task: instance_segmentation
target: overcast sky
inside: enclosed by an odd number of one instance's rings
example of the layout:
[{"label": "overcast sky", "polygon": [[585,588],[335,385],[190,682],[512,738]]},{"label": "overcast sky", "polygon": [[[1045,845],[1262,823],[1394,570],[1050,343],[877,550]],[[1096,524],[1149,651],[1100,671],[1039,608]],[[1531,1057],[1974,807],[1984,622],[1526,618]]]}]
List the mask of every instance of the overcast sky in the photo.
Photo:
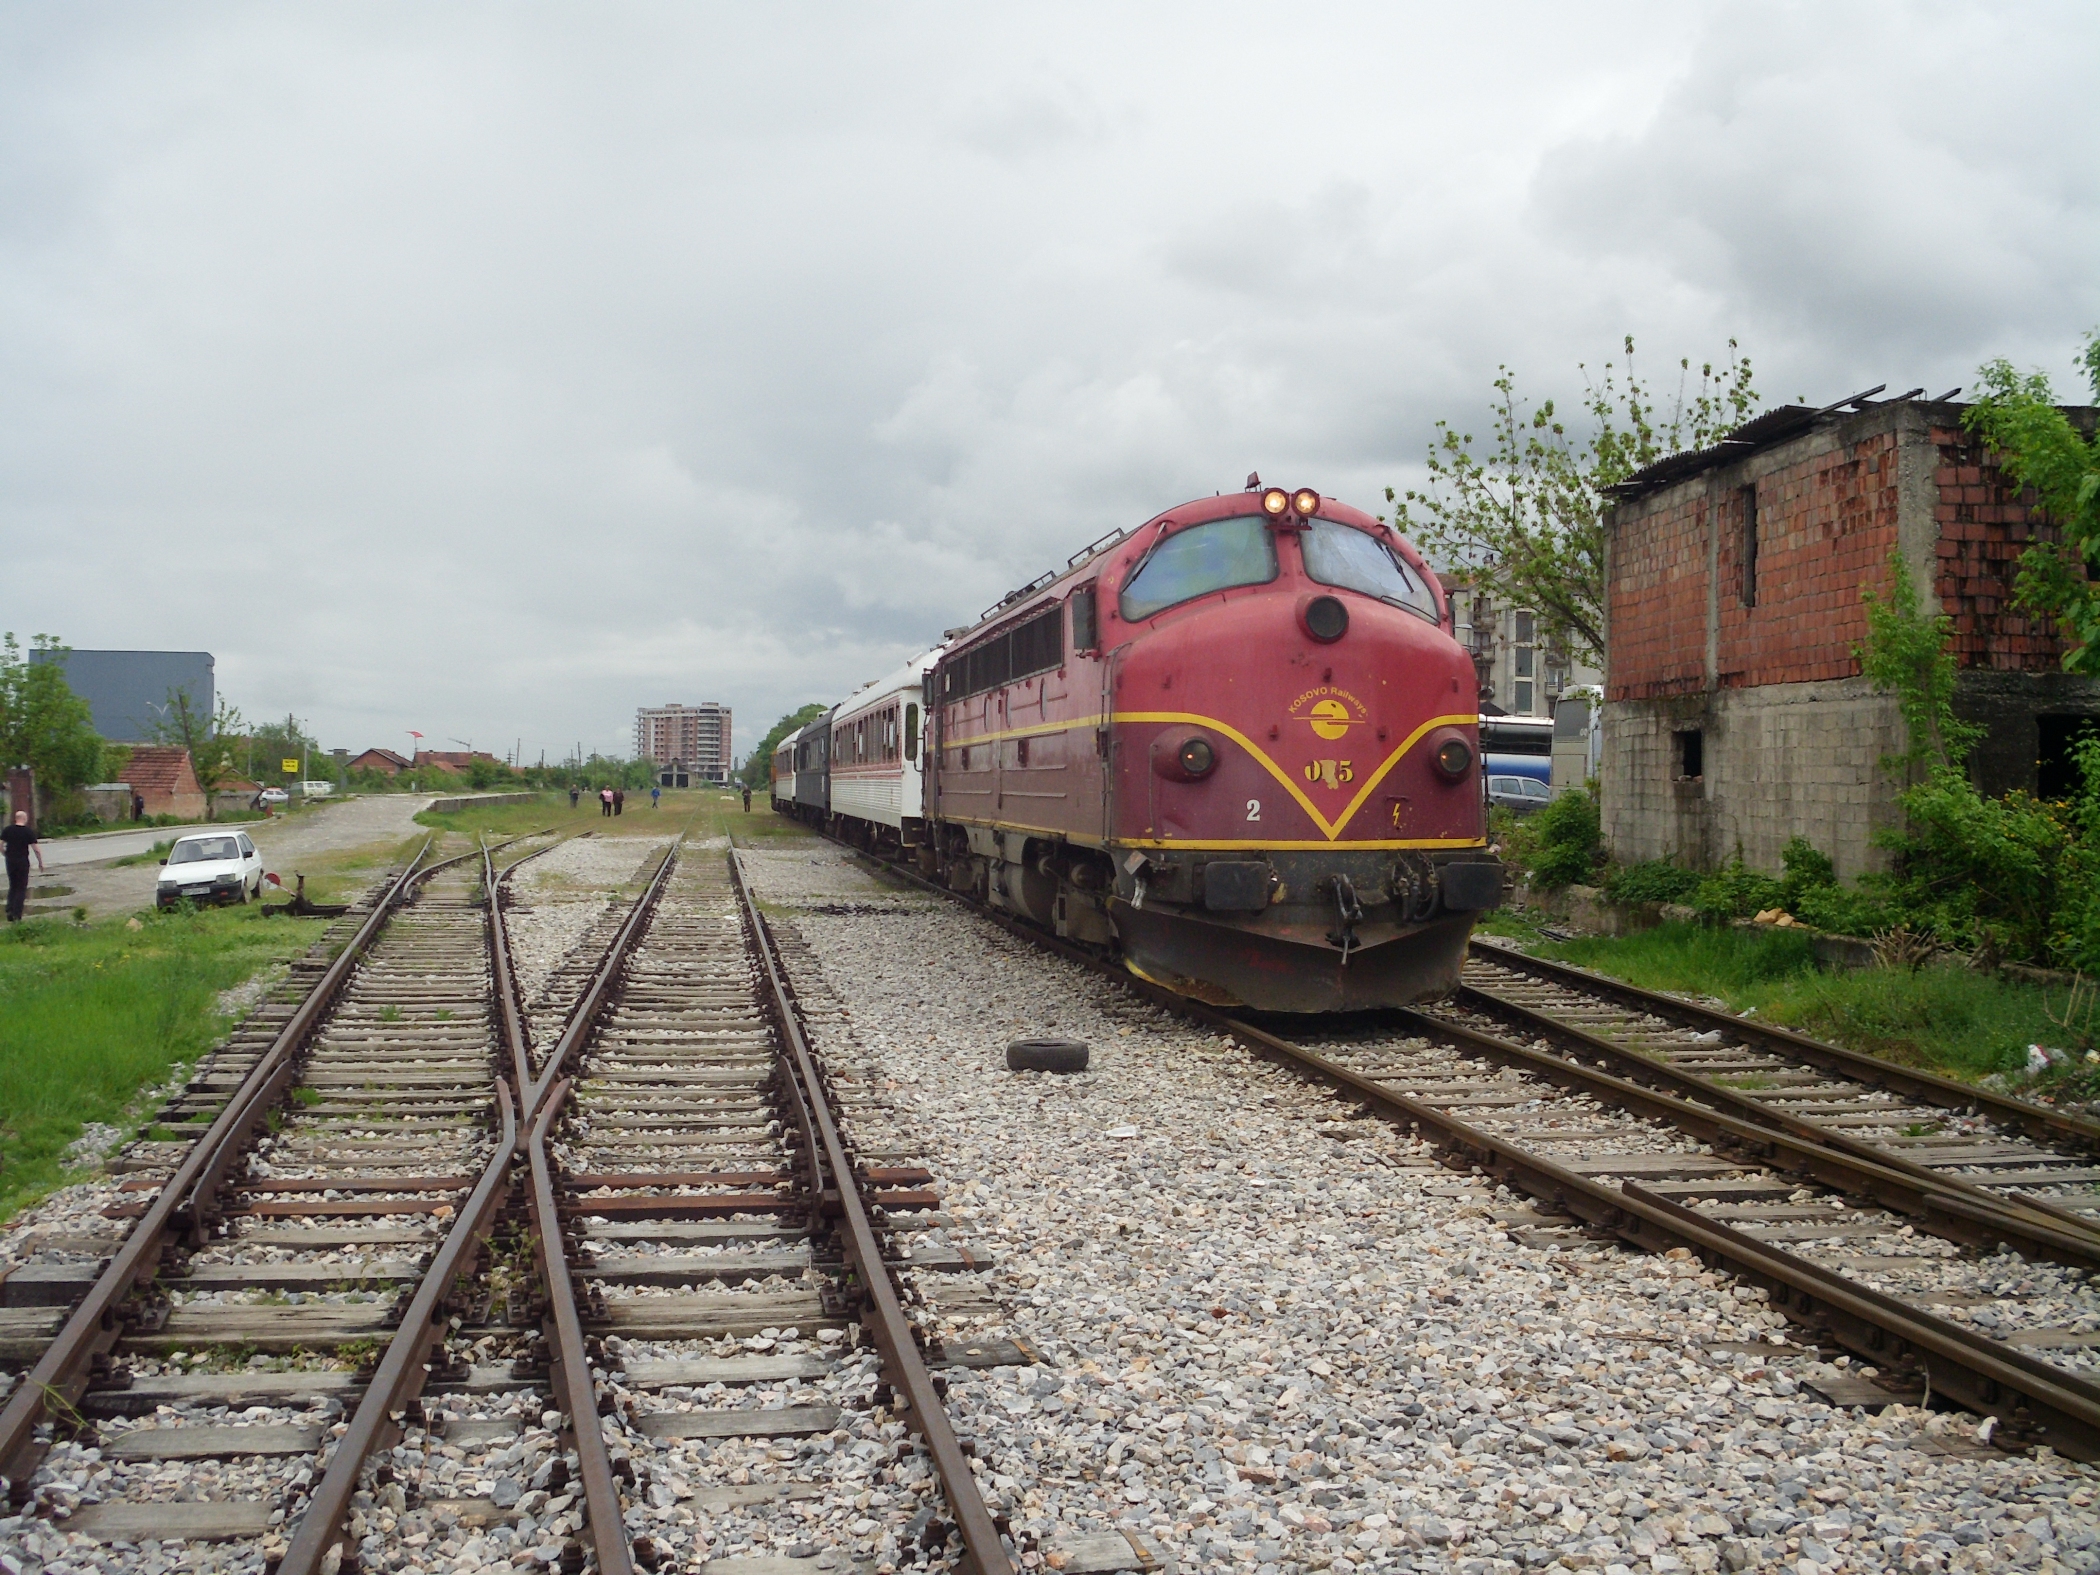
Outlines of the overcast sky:
[{"label": "overcast sky", "polygon": [[1552,4],[902,6],[639,4],[54,5],[7,0],[0,33],[0,625],[85,647],[208,648],[223,690],[252,717],[298,713],[330,747],[466,739],[497,752],[629,751],[638,703],[732,703],[741,752],[786,708],[848,692],[1096,536],[1260,472],[1371,508],[1413,479],[1437,417],[1477,418],[1499,361],[1563,398],[1631,332],[1652,369],[1742,342],[1767,402],[1968,383],[1986,356],[2046,367],[2068,393],[2079,334],[2100,322],[2100,8],[2064,6]]}]

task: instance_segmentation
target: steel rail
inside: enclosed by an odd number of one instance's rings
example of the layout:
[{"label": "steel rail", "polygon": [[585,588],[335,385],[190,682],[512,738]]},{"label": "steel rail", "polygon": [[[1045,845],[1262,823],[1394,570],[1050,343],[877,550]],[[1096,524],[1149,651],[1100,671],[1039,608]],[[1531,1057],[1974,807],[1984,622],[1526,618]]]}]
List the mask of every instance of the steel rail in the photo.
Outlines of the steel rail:
[{"label": "steel rail", "polygon": [[[683,832],[669,849],[606,951],[523,1103],[530,1129],[526,1146],[531,1178],[527,1194],[535,1255],[548,1303],[543,1331],[548,1342],[550,1377],[559,1407],[566,1413],[577,1456],[586,1517],[599,1575],[631,1575],[634,1567],[620,1496],[599,1417],[598,1398],[576,1296],[546,1139],[553,1124],[563,1113],[574,1083],[564,1072],[593,1030],[598,1015],[665,888],[683,840]],[[517,1077],[529,1074],[529,1052],[521,1020],[510,1039]]]},{"label": "steel rail", "polygon": [[[1560,1035],[1641,1074],[1652,1074],[1699,1093],[1711,1088],[1721,1111],[1662,1093],[1575,1060],[1501,1038],[1427,1012],[1403,1008],[1392,1011],[1407,1031],[1440,1035],[1481,1053],[1739,1152],[1907,1216],[1932,1233],[1988,1251],[2007,1245],[2026,1255],[2089,1271],[2100,1270],[2100,1238],[2074,1216],[2027,1207],[1867,1145],[1767,1110],[1734,1091],[1665,1067],[1580,1029],[1494,997],[1493,1006],[1507,1010],[1535,1033]],[[884,860],[887,867],[1078,961],[1098,968],[1100,958]],[[1186,999],[1134,978],[1130,981],[1180,1010]],[[1234,1020],[1216,1008],[1205,1007],[1219,1025]]]},{"label": "steel rail", "polygon": [[684,836],[683,832],[669,849],[575,1004],[560,1036],[521,1104],[521,1122],[531,1123],[591,1031],[597,1015],[666,885]]},{"label": "steel rail", "polygon": [[[881,864],[909,881],[957,901],[1016,935],[1122,982],[1148,999],[1231,1036],[1250,1049],[1347,1093],[1389,1118],[1409,1124],[1455,1156],[1550,1206],[1648,1251],[1684,1246],[1712,1266],[1764,1287],[1785,1316],[1880,1366],[1923,1370],[1927,1387],[2001,1423],[2008,1437],[2030,1438],[2083,1461],[2100,1461],[2100,1385],[1849,1280],[1625,1181],[1616,1190],[1224,1012],[1123,973],[1094,954],[895,865]],[[1628,1085],[1638,1095],[1657,1102],[1669,1097]],[[1757,1142],[1771,1142],[1781,1135],[1752,1128]],[[1546,1056],[1554,1071],[1570,1067],[1563,1058]],[[1532,1057],[1541,1054],[1512,1044],[1507,1048]]]},{"label": "steel rail", "polygon": [[1934,1389],[2011,1427],[2040,1432],[2040,1440],[2080,1460],[2100,1460],[2100,1386],[1773,1248],[1628,1182],[1615,1190],[1286,1040],[1195,1002],[1192,1015],[1424,1132],[1494,1177],[1647,1250],[1687,1246],[1709,1263],[1765,1287],[1786,1314],[1879,1365],[1925,1365]]},{"label": "steel rail", "polygon": [[458,1279],[484,1245],[509,1194],[511,1165],[520,1137],[514,1089],[523,1060],[523,1030],[501,905],[504,884],[519,867],[561,843],[519,857],[498,874],[488,845],[481,848],[494,1004],[509,1058],[510,1081],[503,1076],[501,1058],[495,1077],[501,1134],[474,1188],[433,1257],[326,1468],[308,1496],[307,1506],[276,1569],[276,1575],[319,1575],[338,1540],[367,1459],[402,1436],[397,1418],[420,1396],[430,1371],[429,1357],[443,1340],[452,1311]]},{"label": "steel rail", "polygon": [[1797,1134],[1743,1120],[1556,1055],[1426,1013],[1397,1008],[1396,1015],[1414,1031],[1440,1036],[1564,1086],[1667,1124],[1700,1139],[1910,1217],[1932,1233],[1989,1251],[2008,1245],[2027,1256],[2089,1271],[2100,1270],[2100,1243],[2060,1229],[2051,1221],[2006,1212],[1988,1193],[1975,1198],[1928,1172],[1923,1174],[1820,1142],[1816,1134]]},{"label": "steel rail", "polygon": [[1476,937],[1468,943],[1472,956],[1614,1001],[1682,1025],[1721,1030],[1781,1055],[1946,1109],[1975,1109],[2030,1135],[2045,1134],[2078,1144],[2086,1152],[2100,1156],[2100,1121],[2072,1115],[1805,1036],[1773,1024],[1763,1023],[1643,989],[1586,969],[1520,952],[1513,948]]},{"label": "steel rail", "polygon": [[38,1424],[59,1414],[72,1414],[92,1380],[95,1363],[113,1349],[123,1332],[121,1304],[157,1267],[162,1252],[178,1229],[196,1241],[208,1226],[216,1194],[296,1068],[297,1056],[374,939],[412,886],[446,864],[418,868],[434,840],[428,838],[284,1025],[208,1129],[183,1158],[36,1364],[22,1377],[0,1412],[0,1472],[13,1498],[22,1499],[45,1449],[35,1437]]},{"label": "steel rail", "polygon": [[767,1007],[778,1028],[783,1060],[811,1121],[837,1197],[828,1187],[820,1196],[823,1205],[836,1208],[841,1246],[864,1299],[864,1317],[880,1355],[885,1379],[910,1423],[923,1438],[965,1546],[961,1567],[975,1575],[1012,1575],[1013,1564],[919,1348],[873,1224],[861,1180],[844,1145],[817,1063],[803,1033],[788,982],[769,930],[746,883],[733,846],[728,856],[729,870],[743,909],[747,941],[764,977]]},{"label": "steel rail", "polygon": [[[1801,1160],[1812,1152],[1845,1156],[1852,1165],[1808,1170],[1826,1183],[1845,1191],[1859,1190],[1837,1177],[1851,1172],[1881,1187],[1890,1173],[1909,1177],[1914,1185],[1886,1196],[1870,1187],[1866,1194],[1900,1212],[1926,1218],[1931,1200],[1962,1200],[1967,1205],[1948,1217],[1958,1239],[1987,1248],[1995,1242],[1973,1222],[1984,1217],[2003,1222],[2004,1237],[2026,1253],[2084,1269],[2100,1269],[2100,1227],[2066,1211],[2029,1207],[2029,1199],[1992,1193],[1968,1178],[1943,1174],[1902,1155],[1770,1107],[1740,1091],[1641,1054],[1574,1025],[1476,987],[1461,986],[1461,1002],[1533,1034],[1574,1043],[1583,1053],[1609,1060],[1633,1081],[1624,1083],[1572,1060],[1482,1035],[1496,1044],[1494,1052],[1562,1062],[1624,1102],[1626,1089],[1645,1081],[1669,1085],[1694,1098],[1692,1105],[1675,1099],[1667,1119],[1684,1125],[1684,1112],[1712,1106],[1738,1126],[1754,1127],[1774,1134],[1770,1153],[1789,1169],[1806,1169]],[[1402,1019],[1422,1030],[1463,1037],[1479,1033],[1433,1011],[1398,1009]],[[1746,1143],[1745,1133],[1729,1129],[1729,1143]]]},{"label": "steel rail", "polygon": [[534,1243],[548,1302],[550,1376],[557,1399],[568,1416],[577,1456],[589,1529],[600,1575],[632,1575],[633,1565],[620,1498],[602,1428],[596,1424],[599,1413],[597,1395],[561,1231],[561,1222],[546,1143],[549,1127],[560,1112],[572,1085],[564,1078],[541,1107],[531,1129],[528,1148],[531,1177],[529,1195],[534,1226]]}]

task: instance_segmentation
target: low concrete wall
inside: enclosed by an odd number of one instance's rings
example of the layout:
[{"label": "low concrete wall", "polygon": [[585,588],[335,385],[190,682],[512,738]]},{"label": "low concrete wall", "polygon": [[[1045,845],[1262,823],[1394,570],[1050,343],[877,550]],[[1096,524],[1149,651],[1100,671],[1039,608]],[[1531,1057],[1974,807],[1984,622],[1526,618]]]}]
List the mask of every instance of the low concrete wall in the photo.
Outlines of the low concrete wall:
[{"label": "low concrete wall", "polygon": [[1656,927],[1664,920],[1664,905],[1652,903],[1612,904],[1600,888],[1573,885],[1553,890],[1527,890],[1522,899],[1524,906],[1551,915],[1579,933],[1617,937]]},{"label": "low concrete wall", "polygon": [[452,813],[473,808],[493,807],[510,804],[537,802],[541,796],[538,792],[520,792],[476,794],[434,799],[426,808],[427,812],[440,813]]}]

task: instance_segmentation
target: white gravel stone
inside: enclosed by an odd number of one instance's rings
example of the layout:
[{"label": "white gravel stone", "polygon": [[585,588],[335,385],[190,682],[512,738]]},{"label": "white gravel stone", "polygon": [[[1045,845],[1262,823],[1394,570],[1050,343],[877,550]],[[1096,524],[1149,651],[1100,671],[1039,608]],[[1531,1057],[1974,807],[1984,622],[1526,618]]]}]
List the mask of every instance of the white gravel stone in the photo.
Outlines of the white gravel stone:
[{"label": "white gravel stone", "polygon": [[[880,1070],[896,1129],[912,1131],[946,1188],[954,1232],[998,1255],[987,1298],[948,1312],[935,1276],[917,1276],[936,1335],[1015,1336],[1046,1355],[1045,1366],[951,1374],[950,1408],[979,1442],[980,1479],[1033,1554],[1114,1526],[1156,1537],[1186,1568],[1477,1569],[1553,1567],[1667,1572],[1727,1568],[1966,1570],[2009,1566],[2085,1569],[2100,1551],[2093,1473],[2050,1456],[2014,1457],[1976,1446],[1974,1419],[1895,1406],[1876,1416],[1817,1403],[1804,1384],[1835,1371],[1797,1351],[1710,1351],[1712,1344],[1769,1341],[1783,1325],[1762,1297],[1680,1256],[1648,1257],[1566,1234],[1566,1246],[1526,1245],[1497,1222],[1532,1212],[1485,1178],[1443,1170],[1428,1146],[952,908],[876,892],[842,854],[812,847],[747,859],[763,898],[811,909],[794,922],[808,951],[789,950],[802,995],[846,1004],[810,1016],[827,1057]],[[1007,1038],[1052,1031],[1091,1042],[1091,1070],[1069,1078],[1004,1070]]]}]

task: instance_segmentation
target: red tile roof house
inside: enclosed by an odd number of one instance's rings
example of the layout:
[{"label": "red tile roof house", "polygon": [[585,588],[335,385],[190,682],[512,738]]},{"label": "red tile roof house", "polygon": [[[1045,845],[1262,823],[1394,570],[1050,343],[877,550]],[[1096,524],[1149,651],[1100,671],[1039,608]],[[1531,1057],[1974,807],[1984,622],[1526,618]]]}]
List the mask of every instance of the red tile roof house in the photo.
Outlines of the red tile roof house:
[{"label": "red tile roof house", "polygon": [[370,748],[348,761],[348,769],[352,771],[374,771],[391,777],[410,767],[410,761],[390,750],[382,748]]},{"label": "red tile roof house", "polygon": [[122,778],[144,801],[147,815],[167,814],[183,820],[202,819],[206,811],[206,797],[197,779],[188,751],[176,746],[139,745],[132,748]]},{"label": "red tile roof house", "polygon": [[501,763],[494,755],[481,751],[429,751],[419,750],[414,757],[413,766],[418,769],[431,768],[464,774],[469,768],[471,763],[477,760],[495,764]]}]

